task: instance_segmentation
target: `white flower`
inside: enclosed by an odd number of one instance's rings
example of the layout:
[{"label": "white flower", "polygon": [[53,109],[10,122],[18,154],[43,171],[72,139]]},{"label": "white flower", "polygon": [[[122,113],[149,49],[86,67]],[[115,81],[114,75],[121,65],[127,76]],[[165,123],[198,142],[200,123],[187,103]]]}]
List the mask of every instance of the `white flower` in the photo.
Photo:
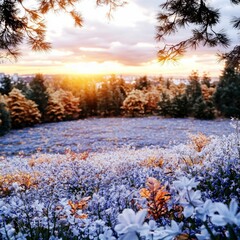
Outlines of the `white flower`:
[{"label": "white flower", "polygon": [[42,213],[44,208],[44,203],[39,203],[38,199],[37,201],[36,199],[32,205],[32,207],[36,209],[39,213]]},{"label": "white flower", "polygon": [[195,181],[195,178],[188,179],[187,177],[183,176],[184,177],[180,177],[178,180],[174,181],[173,182],[174,187],[178,190],[180,191],[183,190],[191,190],[191,189],[196,187],[199,183],[198,181]]},{"label": "white flower", "polygon": [[197,239],[200,240],[210,240],[210,238],[211,240],[210,235],[204,225],[203,227],[202,225],[201,229],[201,233],[200,234],[196,234]]},{"label": "white flower", "polygon": [[5,227],[0,228],[0,233],[3,235],[1,236],[7,237],[4,239],[13,239],[15,232],[15,230],[11,224],[7,224],[6,226],[5,224]]},{"label": "white flower", "polygon": [[4,206],[5,204],[5,202],[1,200],[0,201],[0,208]]},{"label": "white flower", "polygon": [[15,181],[12,185],[13,188],[15,192],[17,192],[21,189],[18,183],[16,182]]},{"label": "white flower", "polygon": [[155,234],[155,230],[158,229],[157,224],[154,220],[150,220],[148,224],[148,228],[147,228],[140,233],[142,237],[146,237],[144,239],[148,240],[152,240]]},{"label": "white flower", "polygon": [[209,199],[207,199],[202,206],[196,208],[196,214],[197,218],[201,219],[202,221],[206,221],[207,217],[208,216],[209,216],[213,214],[215,210],[215,204]]},{"label": "white flower", "polygon": [[184,209],[183,213],[186,218],[191,216],[194,212],[195,207],[198,207],[203,205],[203,201],[201,199],[201,193],[198,189],[197,191],[189,190],[191,191],[187,191],[185,195],[185,199],[182,201],[181,200],[181,205],[184,206]]},{"label": "white flower", "polygon": [[145,218],[147,214],[147,209],[141,210],[136,213],[131,209],[124,209],[122,213],[118,217],[119,225],[118,223],[115,227],[115,231],[119,234],[123,234],[120,238],[120,239],[131,240],[129,239],[135,240],[133,239],[138,239],[137,233],[139,233],[147,228],[147,224],[143,225]]},{"label": "white flower", "polygon": [[211,219],[212,223],[218,226],[224,226],[228,224],[234,224],[238,226],[240,226],[240,212],[237,213],[238,207],[238,202],[234,199],[232,199],[230,203],[229,208],[224,204],[219,202],[215,203],[215,207],[218,214],[212,214]]},{"label": "white flower", "polygon": [[171,240],[175,238],[178,235],[182,233],[182,225],[184,224],[180,223],[179,226],[173,219],[171,222],[171,226],[166,226],[166,228],[165,229],[161,227],[162,228],[157,229],[156,233],[154,235],[153,239],[156,240]]},{"label": "white flower", "polygon": [[110,229],[106,229],[103,234],[100,234],[99,237],[100,240],[115,240],[116,239],[113,235],[112,237],[113,231]]}]

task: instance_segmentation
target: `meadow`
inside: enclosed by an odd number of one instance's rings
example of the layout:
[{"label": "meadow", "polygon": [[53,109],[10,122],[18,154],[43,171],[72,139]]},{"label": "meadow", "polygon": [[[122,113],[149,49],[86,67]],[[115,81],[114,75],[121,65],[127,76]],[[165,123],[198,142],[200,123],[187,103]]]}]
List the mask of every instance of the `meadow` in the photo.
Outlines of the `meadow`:
[{"label": "meadow", "polygon": [[[240,215],[238,202],[240,195],[240,153],[239,122],[234,120],[204,121],[189,119],[162,119],[155,117],[148,118],[130,118],[90,119],[37,125],[33,128],[14,130],[1,138],[0,183],[0,239],[97,239],[104,240],[123,239],[127,240],[144,239],[240,239]],[[44,137],[53,143],[44,145]],[[33,153],[30,149],[38,146]],[[58,147],[65,150],[58,152]]]},{"label": "meadow", "polygon": [[35,125],[36,126],[20,129],[13,129],[7,134],[1,137],[0,146],[0,154],[6,156],[10,156],[18,154],[29,155],[39,152],[44,153],[59,153],[64,154],[67,148],[77,153],[85,151],[92,152],[117,149],[125,146],[137,148],[147,147],[167,147],[170,145],[174,145],[187,142],[189,138],[189,134],[196,134],[200,132],[208,136],[213,135],[219,135],[217,136],[227,135],[233,132],[229,119],[207,120],[200,120],[188,118],[183,119],[165,118],[154,116],[149,117],[130,118],[122,117],[118,117],[98,118],[94,117],[73,121],[66,121],[55,123],[47,123]]}]

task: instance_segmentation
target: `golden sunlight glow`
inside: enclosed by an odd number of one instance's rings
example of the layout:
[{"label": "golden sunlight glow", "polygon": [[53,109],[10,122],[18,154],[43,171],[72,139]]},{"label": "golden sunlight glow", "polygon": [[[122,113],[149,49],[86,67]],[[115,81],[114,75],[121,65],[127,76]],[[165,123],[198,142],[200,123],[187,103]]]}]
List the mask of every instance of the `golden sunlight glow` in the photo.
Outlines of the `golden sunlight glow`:
[{"label": "golden sunlight glow", "polygon": [[[64,70],[62,69],[65,73],[72,74],[121,74],[125,75],[128,74],[133,75],[131,74],[138,75],[149,75],[178,76],[180,77],[185,76],[189,76],[192,71],[198,71],[201,76],[203,73],[207,73],[212,77],[217,75],[218,73],[223,67],[221,64],[216,64],[217,59],[212,59],[211,63],[207,66],[203,66],[199,61],[199,57],[195,55],[184,58],[179,61],[179,62],[175,64],[171,63],[166,63],[163,65],[158,62],[157,59],[147,62],[139,66],[135,66],[127,65],[122,64],[117,61],[106,61],[101,63],[97,62],[87,62],[69,63],[64,65]],[[208,70],[211,69],[211,71]]]},{"label": "golden sunlight glow", "polygon": [[53,43],[53,49],[49,52],[45,53],[31,52],[27,46],[22,47],[23,56],[15,63],[5,63],[0,65],[0,71],[9,74],[34,74],[38,73],[47,74],[97,74],[138,75],[159,75],[171,77],[186,77],[190,75],[193,70],[198,71],[201,76],[205,72],[212,77],[217,77],[223,68],[223,63],[219,64],[216,57],[213,52],[192,52],[175,64],[171,63],[160,64],[156,59],[157,53],[157,44],[154,38],[154,28],[156,19],[155,12],[146,8],[141,7],[136,1],[129,1],[129,4],[113,13],[113,19],[110,20],[106,18],[107,9],[103,7],[96,8],[94,1],[81,1],[79,5],[85,21],[83,28],[79,29],[73,27],[73,23],[71,17],[52,14],[47,15],[47,25],[48,29],[47,36],[47,40]]},{"label": "golden sunlight glow", "polygon": [[101,63],[95,62],[78,62],[80,63],[65,64],[64,69],[65,67],[66,73],[71,74],[106,74],[119,73],[122,69],[123,65],[117,62],[105,62]]},{"label": "golden sunlight glow", "polygon": [[[17,73],[22,74],[34,74],[38,73],[49,74],[102,74],[109,75],[107,74],[128,75],[159,75],[171,77],[186,77],[190,75],[192,71],[198,71],[200,75],[207,73],[210,77],[214,77],[219,76],[219,72],[223,69],[223,63],[221,64],[217,63],[217,59],[210,59],[210,56],[204,56],[209,60],[208,64],[203,65],[198,56],[193,55],[182,59],[177,63],[170,63],[160,64],[156,59],[143,63],[140,65],[125,65],[118,61],[105,61],[101,62],[93,61],[77,61],[79,62],[69,61],[66,64],[63,59],[63,61],[56,61],[36,59],[30,63],[27,61],[19,61],[19,64],[15,65],[10,64],[10,65],[4,67],[4,70],[0,69],[0,72],[3,72],[11,74]],[[56,53],[54,54],[58,54],[62,56],[60,52]],[[67,55],[71,53],[69,52]]]}]

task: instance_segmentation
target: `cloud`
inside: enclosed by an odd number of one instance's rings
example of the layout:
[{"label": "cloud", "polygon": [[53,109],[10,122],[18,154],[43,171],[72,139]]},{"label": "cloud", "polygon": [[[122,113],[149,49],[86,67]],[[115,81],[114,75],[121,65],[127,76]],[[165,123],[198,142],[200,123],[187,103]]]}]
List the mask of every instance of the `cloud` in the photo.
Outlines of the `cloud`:
[{"label": "cloud", "polygon": [[[140,64],[151,59],[156,58],[157,46],[161,47],[164,43],[157,43],[155,40],[156,13],[160,10],[159,6],[163,1],[155,0],[151,1],[141,0],[132,0],[129,4],[113,13],[113,19],[109,21],[101,10],[98,18],[99,9],[94,9],[95,14],[88,14],[83,12],[83,16],[85,16],[85,24],[82,29],[70,28],[69,24],[62,28],[62,38],[53,39],[53,47],[74,50],[75,55],[83,53],[77,50],[79,47],[86,48],[101,48],[102,52],[96,51],[97,52],[92,51],[84,54],[90,59],[96,58],[97,61],[112,60],[117,60],[125,64]],[[229,27],[229,23],[233,15],[238,15],[239,7],[233,6],[229,1],[221,0],[215,1],[215,6],[221,6],[222,8],[221,12],[223,17],[223,20],[217,29],[226,29],[233,41],[233,45],[237,43],[239,36],[237,36],[236,31]],[[168,38],[169,42],[175,43],[184,39],[190,34],[186,29],[182,29],[179,33]],[[150,47],[137,47],[138,42],[143,42],[148,43]],[[115,42],[121,42],[120,46],[113,48],[112,45]],[[89,4],[87,10],[91,9]],[[225,49],[217,47],[220,49],[225,51]]]},{"label": "cloud", "polygon": [[[65,65],[77,64],[80,62],[92,62],[101,64],[105,67],[104,62],[117,62],[122,66],[135,66],[143,69],[144,64],[149,64],[156,60],[158,47],[162,47],[163,43],[156,42],[155,37],[156,31],[155,26],[157,25],[156,16],[160,10],[159,5],[165,1],[161,0],[153,0],[149,1],[143,0],[129,0],[129,4],[113,12],[113,19],[106,18],[107,8],[96,8],[94,2],[96,1],[81,1],[79,6],[84,20],[84,26],[81,28],[75,28],[71,18],[64,15],[48,15],[48,29],[47,38],[52,44],[53,50],[47,53],[33,53],[25,46],[22,47],[23,51],[23,55],[19,62],[13,66],[18,67],[27,67],[32,66],[49,67],[61,67]],[[230,23],[232,16],[239,16],[239,6],[230,4],[230,1],[222,0],[214,0],[210,2],[221,9],[223,19],[220,23],[218,29],[225,28],[232,40],[232,45],[239,43],[239,36],[236,31],[231,28]],[[211,65],[215,68],[214,63],[216,59],[215,53],[220,50],[224,52],[228,50],[221,48],[205,48],[201,47],[196,51],[192,50],[188,51],[186,57],[191,64],[191,56],[198,56],[194,61],[199,64],[205,65],[204,69]],[[187,29],[183,29],[177,34],[166,39],[171,43],[175,43],[182,40],[187,37],[190,33]],[[153,66],[157,69],[157,63]]]}]

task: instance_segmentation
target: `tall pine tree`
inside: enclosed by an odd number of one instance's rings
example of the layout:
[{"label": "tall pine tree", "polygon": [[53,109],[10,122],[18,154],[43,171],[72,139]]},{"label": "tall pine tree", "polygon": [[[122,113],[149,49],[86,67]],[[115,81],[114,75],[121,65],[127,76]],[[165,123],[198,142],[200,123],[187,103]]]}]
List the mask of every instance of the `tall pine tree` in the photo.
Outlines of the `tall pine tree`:
[{"label": "tall pine tree", "polygon": [[240,117],[240,73],[236,71],[232,68],[225,68],[223,73],[217,86],[217,88],[214,97],[215,104],[218,110],[226,117]]},{"label": "tall pine tree", "polygon": [[44,112],[47,106],[49,96],[47,90],[47,88],[44,83],[44,78],[42,74],[37,74],[30,83],[29,86],[30,88],[28,92],[27,93],[27,98],[33,101],[37,104],[38,108],[42,115],[44,115]]}]

